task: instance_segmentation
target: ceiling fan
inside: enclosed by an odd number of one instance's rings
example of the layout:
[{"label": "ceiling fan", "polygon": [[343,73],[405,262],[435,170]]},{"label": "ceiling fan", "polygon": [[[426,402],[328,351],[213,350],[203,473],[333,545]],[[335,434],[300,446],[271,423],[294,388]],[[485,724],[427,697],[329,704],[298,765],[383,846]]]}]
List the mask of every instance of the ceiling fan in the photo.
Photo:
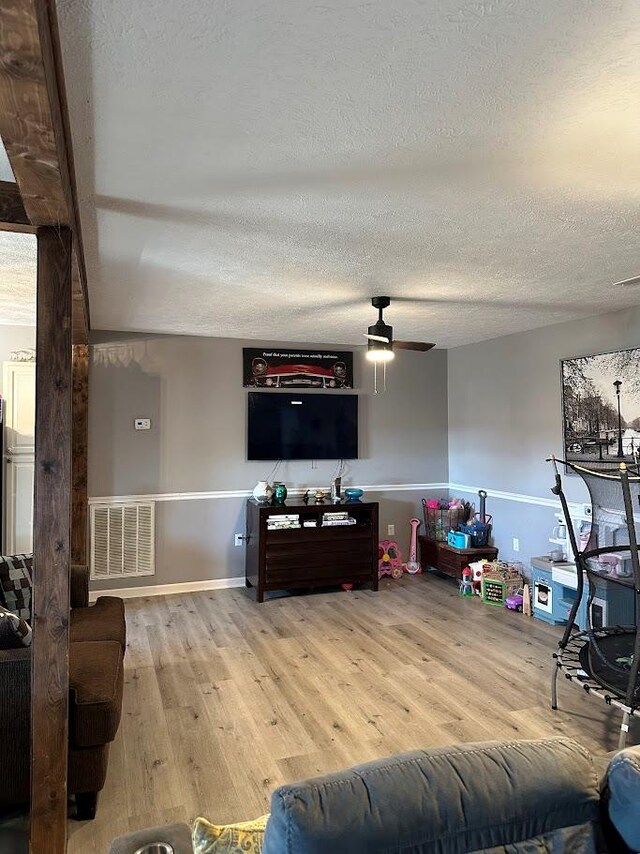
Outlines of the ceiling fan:
[{"label": "ceiling fan", "polygon": [[640,285],[640,276],[635,276],[630,278],[613,283],[613,287],[632,287]]},{"label": "ceiling fan", "polygon": [[388,362],[394,358],[394,350],[401,349],[425,352],[434,347],[434,343],[427,343],[399,340],[393,338],[393,328],[384,322],[382,311],[390,305],[391,299],[387,296],[379,296],[371,298],[372,306],[380,312],[376,323],[368,327],[368,332],[364,334],[368,341],[367,360],[375,362]]}]

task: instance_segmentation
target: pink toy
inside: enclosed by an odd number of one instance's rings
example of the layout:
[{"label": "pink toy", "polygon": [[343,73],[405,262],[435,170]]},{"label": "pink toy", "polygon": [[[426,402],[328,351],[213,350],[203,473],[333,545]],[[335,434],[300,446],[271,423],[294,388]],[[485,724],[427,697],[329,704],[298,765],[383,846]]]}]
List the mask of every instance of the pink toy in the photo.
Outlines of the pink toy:
[{"label": "pink toy", "polygon": [[624,562],[621,556],[613,554],[603,554],[598,556],[598,562],[603,572],[613,576],[624,577],[631,574],[630,571],[626,570]]},{"label": "pink toy", "polygon": [[409,559],[406,565],[406,571],[411,574],[417,574],[422,572],[422,568],[420,564],[417,560],[417,532],[421,524],[420,520],[416,518],[412,518],[409,522],[411,529],[410,550]]},{"label": "pink toy", "polygon": [[395,579],[401,578],[403,571],[401,552],[397,542],[390,540],[384,540],[379,543],[378,554],[378,569],[379,579],[388,574]]}]

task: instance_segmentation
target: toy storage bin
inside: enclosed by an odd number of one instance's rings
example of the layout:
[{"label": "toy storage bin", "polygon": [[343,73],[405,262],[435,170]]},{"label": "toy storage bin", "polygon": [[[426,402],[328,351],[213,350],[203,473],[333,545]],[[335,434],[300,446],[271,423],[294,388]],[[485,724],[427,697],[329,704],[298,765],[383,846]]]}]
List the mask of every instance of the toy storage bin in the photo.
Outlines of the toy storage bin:
[{"label": "toy storage bin", "polygon": [[[422,502],[426,536],[431,539],[440,542],[446,542],[449,531],[459,529],[460,515],[460,511],[456,508],[440,507],[440,502],[436,499],[427,500],[423,498]],[[438,506],[434,506],[437,502]]]}]

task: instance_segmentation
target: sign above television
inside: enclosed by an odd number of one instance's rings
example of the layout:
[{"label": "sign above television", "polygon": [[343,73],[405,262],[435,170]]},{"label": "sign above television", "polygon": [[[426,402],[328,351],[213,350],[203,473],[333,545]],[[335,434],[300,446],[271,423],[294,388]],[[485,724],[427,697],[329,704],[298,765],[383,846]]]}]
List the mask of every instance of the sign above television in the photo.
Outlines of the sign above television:
[{"label": "sign above television", "polygon": [[353,389],[353,353],[345,351],[332,351],[243,348],[243,386],[254,388],[288,388]]}]

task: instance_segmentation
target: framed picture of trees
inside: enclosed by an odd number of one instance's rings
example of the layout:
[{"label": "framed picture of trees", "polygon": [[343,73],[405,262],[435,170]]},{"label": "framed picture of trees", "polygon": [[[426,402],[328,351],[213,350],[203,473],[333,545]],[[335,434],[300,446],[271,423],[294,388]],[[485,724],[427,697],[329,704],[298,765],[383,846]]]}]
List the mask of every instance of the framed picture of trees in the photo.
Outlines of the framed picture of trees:
[{"label": "framed picture of trees", "polygon": [[593,467],[611,466],[621,462],[637,462],[640,458],[640,348],[591,355],[561,360],[563,411],[563,437],[565,458],[570,461],[581,461]]}]

